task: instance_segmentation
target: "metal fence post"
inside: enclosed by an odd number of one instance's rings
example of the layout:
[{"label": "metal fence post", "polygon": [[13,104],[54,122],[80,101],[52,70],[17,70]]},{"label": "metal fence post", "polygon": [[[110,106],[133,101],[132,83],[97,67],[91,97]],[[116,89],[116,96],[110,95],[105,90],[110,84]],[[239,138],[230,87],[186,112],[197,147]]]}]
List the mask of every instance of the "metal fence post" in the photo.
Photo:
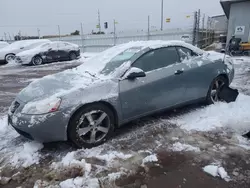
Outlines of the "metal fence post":
[{"label": "metal fence post", "polygon": [[148,16],[148,29],[147,36],[147,40],[150,40],[150,16]]},{"label": "metal fence post", "polygon": [[114,19],[114,29],[113,33],[114,31],[114,37],[113,35],[114,39],[114,47],[116,44],[116,21]]},{"label": "metal fence post", "polygon": [[82,22],[81,24],[81,36],[82,48],[82,52],[84,52],[85,51],[84,46],[84,40],[83,27]]},{"label": "metal fence post", "polygon": [[197,30],[197,11],[195,11],[194,14],[194,20],[193,33],[193,38],[192,45],[196,45]]},{"label": "metal fence post", "polygon": [[58,30],[59,38],[59,42],[61,40],[61,36],[60,27],[58,24]]}]

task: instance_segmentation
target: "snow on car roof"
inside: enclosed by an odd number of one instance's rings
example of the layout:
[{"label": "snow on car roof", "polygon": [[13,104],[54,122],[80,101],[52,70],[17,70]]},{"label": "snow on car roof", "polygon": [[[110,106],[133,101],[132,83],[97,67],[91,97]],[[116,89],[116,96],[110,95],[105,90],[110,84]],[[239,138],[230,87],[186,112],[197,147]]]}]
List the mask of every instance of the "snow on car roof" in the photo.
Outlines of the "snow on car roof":
[{"label": "snow on car roof", "polygon": [[31,45],[32,44],[38,43],[42,42],[40,43],[46,42],[50,42],[50,40],[46,39],[33,39],[31,40],[23,40],[14,42],[3,49],[6,49],[4,50],[8,49],[17,48]]},{"label": "snow on car roof", "polygon": [[100,53],[96,56],[90,59],[82,65],[75,69],[78,71],[83,72],[87,71],[98,74],[105,66],[108,62],[109,62],[115,57],[125,51],[132,48],[137,48],[141,49],[138,51],[148,48],[154,49],[163,47],[174,46],[180,46],[188,48],[199,54],[203,54],[205,52],[204,51],[194,46],[184,42],[184,41],[173,40],[165,41],[157,40],[153,40],[155,41],[134,41],[127,43],[118,45],[104,51]]}]

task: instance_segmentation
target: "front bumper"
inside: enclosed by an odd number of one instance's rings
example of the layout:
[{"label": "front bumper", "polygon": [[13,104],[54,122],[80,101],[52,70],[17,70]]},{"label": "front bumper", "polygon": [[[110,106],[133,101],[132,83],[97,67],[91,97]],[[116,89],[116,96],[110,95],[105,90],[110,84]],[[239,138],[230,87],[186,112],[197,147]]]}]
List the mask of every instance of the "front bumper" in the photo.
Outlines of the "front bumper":
[{"label": "front bumper", "polygon": [[8,124],[12,126],[18,133],[25,137],[29,139],[38,141],[43,143],[59,141],[66,141],[67,139],[67,125],[68,119],[60,111],[53,113],[42,115],[33,115],[21,114],[20,112],[23,105],[21,104],[15,112],[9,112],[8,115]]},{"label": "front bumper", "polygon": [[16,57],[15,60],[16,63],[24,65],[29,64],[31,63],[31,59],[30,58],[26,58]]},{"label": "front bumper", "polygon": [[0,59],[0,65],[2,65],[7,64],[6,60]]}]

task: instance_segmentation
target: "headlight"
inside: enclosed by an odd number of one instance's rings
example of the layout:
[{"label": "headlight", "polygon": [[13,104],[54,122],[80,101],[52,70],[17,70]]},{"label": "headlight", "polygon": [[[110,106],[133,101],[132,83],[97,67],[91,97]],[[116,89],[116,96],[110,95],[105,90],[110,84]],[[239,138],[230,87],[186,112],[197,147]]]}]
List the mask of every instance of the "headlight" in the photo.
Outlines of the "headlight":
[{"label": "headlight", "polygon": [[27,114],[34,114],[32,115],[44,114],[57,111],[58,110],[61,103],[61,99],[59,98],[52,97],[39,101],[31,102],[26,104],[22,110],[22,112],[20,113]]}]

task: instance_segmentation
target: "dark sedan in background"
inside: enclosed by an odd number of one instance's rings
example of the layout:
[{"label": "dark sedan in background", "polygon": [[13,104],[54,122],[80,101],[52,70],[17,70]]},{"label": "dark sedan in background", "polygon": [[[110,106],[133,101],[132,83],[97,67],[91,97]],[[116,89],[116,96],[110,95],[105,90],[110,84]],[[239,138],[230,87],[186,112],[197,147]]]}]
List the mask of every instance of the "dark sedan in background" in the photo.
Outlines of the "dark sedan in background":
[{"label": "dark sedan in background", "polygon": [[48,42],[37,47],[17,54],[15,60],[16,62],[21,64],[40,65],[44,63],[48,63],[60,61],[74,60],[80,57],[80,49],[78,45],[66,42],[58,41],[56,42]]}]

